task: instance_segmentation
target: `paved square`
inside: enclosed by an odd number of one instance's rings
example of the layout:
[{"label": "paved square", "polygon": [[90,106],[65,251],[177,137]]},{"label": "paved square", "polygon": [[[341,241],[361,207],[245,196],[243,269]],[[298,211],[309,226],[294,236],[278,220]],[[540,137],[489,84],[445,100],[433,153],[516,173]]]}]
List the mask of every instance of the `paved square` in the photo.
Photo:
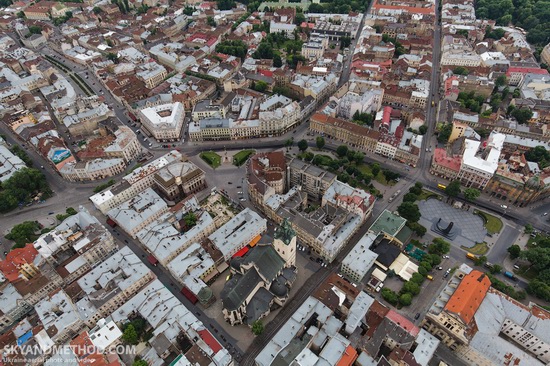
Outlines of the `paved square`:
[{"label": "paved square", "polygon": [[[487,232],[484,226],[484,222],[482,218],[468,211],[462,209],[458,209],[436,199],[427,199],[429,200],[419,202],[418,205],[422,216],[419,222],[430,231],[432,224],[437,222],[440,218],[444,221],[449,222],[454,222],[454,227],[460,231],[458,235],[453,241],[448,240],[456,245],[462,246],[471,247],[480,242],[484,242]],[[431,234],[434,235],[433,231]]]}]

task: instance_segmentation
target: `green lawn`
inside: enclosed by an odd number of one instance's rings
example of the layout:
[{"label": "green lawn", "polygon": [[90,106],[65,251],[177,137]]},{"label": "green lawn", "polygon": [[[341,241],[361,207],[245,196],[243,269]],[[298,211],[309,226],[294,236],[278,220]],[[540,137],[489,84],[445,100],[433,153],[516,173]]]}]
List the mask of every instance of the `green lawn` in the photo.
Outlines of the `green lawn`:
[{"label": "green lawn", "polygon": [[487,230],[490,234],[495,234],[499,233],[502,229],[503,228],[503,224],[501,220],[497,217],[482,211],[475,210],[474,213],[483,218],[485,222],[485,226]]},{"label": "green lawn", "polygon": [[422,189],[422,193],[418,196],[418,201],[426,200],[429,198],[435,198],[441,200],[441,196],[439,196],[439,195],[424,189]]},{"label": "green lawn", "polygon": [[243,150],[234,155],[233,160],[233,164],[237,166],[240,166],[245,163],[248,158],[253,154],[255,153],[255,150]]},{"label": "green lawn", "polygon": [[201,159],[202,159],[209,165],[214,169],[220,166],[221,164],[221,156],[216,153],[212,151],[208,151],[206,152],[202,152],[200,155]]},{"label": "green lawn", "polygon": [[471,253],[478,256],[481,256],[486,254],[489,248],[485,242],[481,242],[483,243],[478,243],[476,244],[472,247],[461,246],[462,249],[466,250]]},{"label": "green lawn", "polygon": [[[385,177],[385,176],[381,170],[375,178],[374,176],[374,180],[381,184],[388,186],[393,186],[396,182],[392,181],[388,182]],[[357,167],[361,172],[362,173],[366,175],[367,174],[372,175],[372,171],[370,165],[365,164],[361,164],[361,165]]]},{"label": "green lawn", "polygon": [[[537,246],[532,244],[537,243],[540,241],[540,240],[548,238],[546,237],[548,236],[541,234],[537,234],[534,238],[530,236],[527,243],[527,248],[535,247]],[[526,235],[528,235],[527,233]]]}]

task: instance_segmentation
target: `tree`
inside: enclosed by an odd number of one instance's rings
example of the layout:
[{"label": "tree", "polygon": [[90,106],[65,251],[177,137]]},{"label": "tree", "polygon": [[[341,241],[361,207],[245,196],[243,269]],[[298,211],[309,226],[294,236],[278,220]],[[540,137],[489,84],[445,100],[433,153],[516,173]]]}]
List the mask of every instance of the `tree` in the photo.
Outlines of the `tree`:
[{"label": "tree", "polygon": [[425,259],[430,261],[432,265],[432,266],[436,266],[440,264],[441,262],[441,256],[437,254],[430,254],[430,255],[425,257]]},{"label": "tree", "polygon": [[262,321],[261,320],[257,320],[253,322],[252,326],[252,330],[253,334],[257,336],[263,333],[264,329],[264,325]]},{"label": "tree", "polygon": [[28,28],[31,34],[41,34],[42,32],[42,28],[38,26],[34,25],[32,25],[28,27]]},{"label": "tree", "polygon": [[450,250],[450,243],[440,238],[437,238],[433,239],[432,244],[428,247],[428,251],[430,254],[434,254],[440,256],[449,252]]},{"label": "tree", "polygon": [[487,257],[485,256],[479,256],[474,260],[474,264],[478,266],[480,266],[484,265],[487,261]]},{"label": "tree", "polygon": [[379,163],[373,163],[371,166],[371,172],[374,177],[376,177],[380,172],[381,168]]},{"label": "tree", "polygon": [[26,17],[24,12],[23,11],[19,11],[17,14],[17,18],[21,19],[25,19]]},{"label": "tree", "polygon": [[146,361],[142,359],[137,359],[133,362],[132,366],[148,366],[148,365],[147,361]]},{"label": "tree", "polygon": [[412,302],[412,295],[408,293],[403,293],[405,294],[400,295],[399,300],[399,304],[401,304],[403,306],[409,306]]},{"label": "tree", "polygon": [[195,214],[191,212],[188,212],[184,217],[184,222],[187,228],[188,229],[189,229],[195,226],[197,221],[197,218]]},{"label": "tree", "polygon": [[550,248],[545,248],[535,247],[537,248],[532,248],[528,250],[522,251],[519,256],[526,259],[531,263],[533,268],[538,271],[542,271],[545,269],[550,268]]},{"label": "tree", "polygon": [[252,89],[253,89],[259,92],[264,93],[268,88],[268,84],[265,82],[261,80],[254,83]]},{"label": "tree", "polygon": [[340,42],[341,44],[341,48],[346,48],[350,46],[352,41],[350,37],[348,36],[343,36],[345,37],[341,37]]},{"label": "tree", "polygon": [[501,272],[502,270],[502,266],[498,264],[493,264],[490,270],[491,273],[493,274],[497,274]]},{"label": "tree", "polygon": [[534,148],[532,148],[525,153],[525,158],[529,161],[538,163],[539,167],[543,169],[550,165],[550,152],[546,150],[547,149],[543,146],[537,146]]},{"label": "tree", "polygon": [[241,58],[241,61],[245,59],[247,54],[248,48],[247,44],[240,40],[225,40],[216,45],[215,51],[217,52]]},{"label": "tree", "polygon": [[529,223],[525,225],[524,229],[524,233],[526,234],[530,234],[532,233],[534,229],[532,225],[532,224]]},{"label": "tree", "polygon": [[124,330],[122,335],[122,339],[127,343],[133,345],[137,345],[139,340],[138,335],[138,334],[135,329],[133,324],[129,324]]},{"label": "tree", "polygon": [[500,75],[495,81],[495,85],[498,89],[499,88],[508,84],[508,81],[505,75]]},{"label": "tree", "polygon": [[453,181],[445,188],[445,192],[448,196],[453,197],[457,197],[460,193],[461,192],[460,187],[460,181],[456,180],[454,181]]},{"label": "tree", "polygon": [[525,108],[515,108],[511,113],[511,114],[520,124],[524,124],[530,120],[533,116],[533,112],[529,109]]},{"label": "tree", "polygon": [[217,0],[217,6],[219,10],[229,10],[233,9],[236,5],[235,1],[231,0]]},{"label": "tree", "polygon": [[325,141],[323,137],[321,136],[317,136],[316,141],[316,145],[318,149],[322,149],[325,145]]},{"label": "tree", "polygon": [[348,147],[345,145],[340,145],[336,150],[337,155],[342,158],[346,156],[348,152]]},{"label": "tree", "polygon": [[384,287],[381,292],[382,298],[389,303],[393,305],[396,305],[398,302],[398,295],[392,290],[388,288]]},{"label": "tree", "polygon": [[100,7],[96,6],[94,6],[93,11],[93,13],[97,15],[101,13],[102,13],[102,9]]},{"label": "tree", "polygon": [[207,19],[207,24],[212,27],[216,27],[217,25],[213,17],[212,16],[208,16]]},{"label": "tree", "polygon": [[419,128],[419,134],[421,135],[425,135],[428,129],[428,126],[426,125],[421,125]]},{"label": "tree", "polygon": [[515,244],[511,246],[507,249],[507,250],[511,258],[511,259],[515,259],[519,257],[521,253],[521,249],[519,245]]},{"label": "tree", "polygon": [[424,282],[425,278],[423,275],[417,272],[418,273],[413,273],[412,278],[411,276],[411,281],[416,283],[420,285]]},{"label": "tree", "polygon": [[527,291],[528,293],[533,295],[546,301],[550,301],[550,285],[547,284],[537,279],[535,279],[528,284]]},{"label": "tree", "polygon": [[118,55],[114,53],[109,52],[106,54],[106,58],[109,60],[115,62],[113,63],[118,63]]},{"label": "tree", "polygon": [[296,13],[295,20],[295,25],[299,26],[304,22],[306,22],[306,18],[304,14],[302,13]]},{"label": "tree", "polygon": [[303,139],[299,141],[297,145],[300,151],[304,151],[308,148],[308,144],[306,140],[304,139]]},{"label": "tree", "polygon": [[471,201],[475,201],[480,195],[481,193],[478,189],[472,188],[466,188],[464,191],[464,196],[467,200]]},{"label": "tree", "polygon": [[38,235],[34,234],[40,230],[40,225],[35,221],[25,221],[25,222],[15,225],[5,237],[6,239],[14,241],[17,247],[24,247],[28,243],[35,241]]},{"label": "tree", "polygon": [[324,5],[313,3],[309,5],[308,12],[311,13],[324,13],[325,10],[323,6]]},{"label": "tree", "polygon": [[25,168],[16,172],[8,179],[3,182],[0,191],[0,212],[7,212],[18,206],[31,201],[35,198],[39,197],[42,199],[48,198],[52,193],[42,172],[36,169],[29,168]]},{"label": "tree", "polygon": [[427,230],[426,228],[417,222],[411,222],[407,221],[407,227],[409,227],[418,237],[422,237],[426,234]]},{"label": "tree", "polygon": [[403,196],[403,202],[413,202],[417,201],[418,197],[416,194],[409,192]]},{"label": "tree", "polygon": [[283,64],[280,55],[276,53],[276,54],[273,55],[273,66],[279,68],[277,67],[282,67]]},{"label": "tree", "polygon": [[453,74],[458,75],[468,75],[469,73],[468,69],[467,69],[464,67],[460,66],[453,69]]},{"label": "tree", "polygon": [[401,290],[401,293],[409,293],[413,295],[414,296],[418,295],[420,292],[420,286],[416,283],[412,281],[409,281],[405,282]]},{"label": "tree", "polygon": [[447,143],[452,132],[453,126],[451,123],[448,123],[443,125],[440,129],[438,133],[438,137],[437,138],[440,143]]},{"label": "tree", "polygon": [[418,206],[414,203],[408,202],[404,202],[399,206],[398,207],[398,212],[400,216],[412,222],[416,222],[420,219],[421,215]]},{"label": "tree", "polygon": [[427,275],[428,271],[425,267],[419,266],[418,271],[419,274],[425,277]]}]

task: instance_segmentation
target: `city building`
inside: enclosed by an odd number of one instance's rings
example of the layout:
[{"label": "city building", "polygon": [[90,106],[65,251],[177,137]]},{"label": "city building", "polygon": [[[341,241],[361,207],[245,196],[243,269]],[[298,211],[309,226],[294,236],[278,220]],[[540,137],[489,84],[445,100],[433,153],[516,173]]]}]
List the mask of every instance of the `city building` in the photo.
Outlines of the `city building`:
[{"label": "city building", "polygon": [[466,139],[464,143],[464,149],[462,155],[462,162],[460,170],[457,177],[465,187],[471,187],[480,189],[484,189],[498,168],[498,164],[505,138],[504,134],[492,132],[479,154],[481,142],[473,140]]},{"label": "city building", "polygon": [[100,158],[92,160],[75,162],[77,161],[70,162],[63,165],[59,172],[64,179],[75,182],[82,181],[88,181],[99,180],[114,176],[123,173],[127,167],[126,163],[123,159],[119,158],[103,159]]},{"label": "city building", "polygon": [[275,152],[261,153],[251,156],[247,165],[247,179],[248,193],[250,201],[257,205],[261,206],[267,198],[275,194],[283,194],[286,188],[287,182],[287,170],[286,159],[283,151],[273,151]]},{"label": "city building", "polygon": [[256,213],[248,208],[246,208],[221,227],[208,237],[213,246],[221,252],[225,261],[228,261],[238,252],[267,230],[267,221]]},{"label": "city building", "polygon": [[283,306],[289,295],[290,288],[295,280],[297,272],[296,263],[296,234],[286,219],[281,224],[276,230],[272,244],[257,244],[242,257],[237,257],[231,260],[231,269],[232,277],[225,285],[221,293],[224,318],[232,325],[245,323],[251,326],[256,321],[268,315],[274,305]]},{"label": "city building", "polygon": [[487,275],[477,270],[473,270],[469,267],[463,265],[453,276],[442,293],[445,296],[439,296],[422,322],[422,327],[442,341],[447,346],[452,350],[457,350],[460,346],[469,344],[469,335],[475,331],[476,323],[474,317],[484,299],[491,284]]},{"label": "city building", "polygon": [[34,336],[42,350],[48,350],[55,344],[63,344],[76,336],[83,327],[84,323],[82,318],[71,298],[62,290],[57,290],[38,303],[34,308],[44,328]]},{"label": "city building", "polygon": [[343,260],[339,271],[348,279],[356,283],[361,283],[374,264],[378,255],[369,249],[374,243],[378,235],[369,231],[363,236]]},{"label": "city building", "polygon": [[123,177],[122,181],[90,197],[90,199],[96,208],[105,214],[110,210],[116,207],[120,204],[134,197],[140,192],[155,185],[155,174],[168,165],[187,160],[179,152],[174,150],[162,156],[143,166],[136,169],[129,174]]},{"label": "city building", "polygon": [[13,154],[9,149],[8,144],[0,136],[0,182],[3,182],[7,180],[17,171],[22,169],[26,167],[26,165],[18,156]]},{"label": "city building", "polygon": [[119,226],[133,238],[136,238],[138,232],[149,224],[157,219],[168,210],[167,203],[151,188],[147,188],[135,197],[108,211],[106,215],[111,220]]},{"label": "city building", "polygon": [[86,326],[94,327],[99,320],[109,316],[122,305],[133,297],[147,285],[155,279],[155,275],[146,266],[128,247],[125,246],[94,268],[83,277],[77,281],[79,291],[72,297],[80,299],[75,302],[76,308]]},{"label": "city building", "polygon": [[314,201],[320,201],[323,196],[328,189],[336,180],[336,175],[309,163],[305,162],[300,159],[296,158],[291,161],[289,166],[290,170],[290,187],[300,186],[302,191],[308,194],[308,198]]},{"label": "city building", "polygon": [[211,100],[206,99],[196,103],[193,108],[192,115],[192,120],[196,122],[203,119],[218,118],[225,118],[225,108],[220,105],[212,104]]},{"label": "city building", "polygon": [[185,114],[183,104],[179,102],[175,102],[175,103],[163,104],[141,109],[139,112],[141,122],[143,127],[158,141],[179,141],[182,131]]},{"label": "city building", "polygon": [[154,178],[155,187],[159,190],[166,199],[176,202],[186,197],[202,190],[207,187],[205,175],[203,171],[190,161],[181,161],[179,162],[175,162],[160,169],[155,173]]}]

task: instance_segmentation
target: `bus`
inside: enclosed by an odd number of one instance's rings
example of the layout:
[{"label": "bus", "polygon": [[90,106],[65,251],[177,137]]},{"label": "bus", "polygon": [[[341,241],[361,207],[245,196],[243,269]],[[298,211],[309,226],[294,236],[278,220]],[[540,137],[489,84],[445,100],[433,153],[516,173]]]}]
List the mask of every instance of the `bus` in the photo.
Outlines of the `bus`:
[{"label": "bus", "polygon": [[446,188],[446,186],[442,184],[438,184],[437,187],[442,190],[445,190]]}]

